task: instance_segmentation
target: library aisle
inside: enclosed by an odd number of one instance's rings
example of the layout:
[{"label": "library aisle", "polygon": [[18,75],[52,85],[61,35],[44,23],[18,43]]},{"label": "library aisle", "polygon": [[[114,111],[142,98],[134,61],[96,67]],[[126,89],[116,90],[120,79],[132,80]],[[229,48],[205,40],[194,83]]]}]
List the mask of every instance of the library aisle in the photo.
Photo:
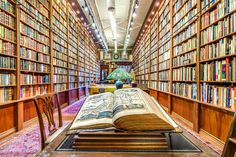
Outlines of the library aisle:
[{"label": "library aisle", "polygon": [[[116,155],[115,151],[122,156],[163,156],[167,154],[175,156],[218,156],[229,157],[234,156],[236,146],[236,0],[92,0],[0,0],[0,150],[0,156],[44,156],[45,151],[48,156],[57,156],[60,151],[62,156],[73,155],[65,153],[65,149],[78,155],[85,150],[85,156],[90,156],[89,152],[98,152],[95,156]],[[107,143],[93,143],[93,139],[99,140],[113,139]],[[83,146],[75,144],[81,140],[87,140]],[[121,141],[125,137],[136,140]],[[78,125],[76,129],[72,129],[71,124]],[[87,132],[99,132],[96,136]],[[121,121],[123,117],[127,118],[125,122]],[[150,118],[148,114],[156,115]],[[158,146],[152,146],[156,141]],[[148,143],[148,139],[155,142]],[[151,154],[144,154],[150,150]],[[177,142],[182,140],[186,142]]]}]

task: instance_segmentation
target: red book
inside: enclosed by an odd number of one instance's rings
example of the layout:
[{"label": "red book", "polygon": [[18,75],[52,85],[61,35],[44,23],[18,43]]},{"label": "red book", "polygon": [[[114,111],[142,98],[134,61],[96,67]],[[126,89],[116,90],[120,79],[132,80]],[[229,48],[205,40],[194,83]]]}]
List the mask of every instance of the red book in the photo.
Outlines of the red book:
[{"label": "red book", "polygon": [[229,65],[230,61],[229,58],[226,58],[226,73],[225,71],[226,75],[226,81],[229,81]]}]

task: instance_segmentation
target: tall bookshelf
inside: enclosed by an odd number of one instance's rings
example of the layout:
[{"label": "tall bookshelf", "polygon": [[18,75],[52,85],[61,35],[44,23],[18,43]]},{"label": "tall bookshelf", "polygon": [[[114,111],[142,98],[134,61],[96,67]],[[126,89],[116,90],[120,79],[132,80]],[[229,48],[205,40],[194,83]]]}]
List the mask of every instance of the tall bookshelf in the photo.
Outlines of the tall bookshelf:
[{"label": "tall bookshelf", "polygon": [[53,80],[54,84],[54,91],[58,92],[60,91],[64,91],[68,89],[68,43],[67,38],[68,28],[66,27],[68,22],[67,20],[68,16],[67,12],[68,12],[67,8],[67,4],[65,0],[52,0],[52,4],[53,8],[52,15],[53,13],[52,20],[53,40],[53,60],[54,76]]},{"label": "tall bookshelf", "polygon": [[158,90],[165,92],[170,92],[170,44],[171,46],[170,36],[171,32],[170,31],[170,21],[171,17],[170,12],[170,1],[164,1],[160,10],[159,9],[158,17],[159,15],[158,24],[158,42],[159,40],[158,47]]},{"label": "tall bookshelf", "polygon": [[150,88],[154,89],[158,89],[158,77],[157,73],[158,69],[158,59],[157,55],[158,49],[158,14],[155,14],[152,21],[150,25]]},{"label": "tall bookshelf", "polygon": [[[99,65],[97,53],[97,46],[89,34],[84,32],[86,29],[70,4],[64,0],[0,0],[0,89],[0,111],[1,115],[0,128],[0,138],[4,137],[18,130],[21,130],[26,122],[37,116],[33,100],[35,96],[47,93],[51,93],[58,92],[60,96],[60,100],[59,104],[62,106],[69,105],[85,95],[85,90],[81,87],[85,86],[85,58],[92,57],[91,61],[86,63],[86,65],[93,68]],[[91,82],[95,69],[93,72],[87,85]],[[90,50],[90,45],[93,45],[93,51]],[[85,52],[85,46],[88,51]],[[86,42],[83,41],[87,37]]]},{"label": "tall bookshelf", "polygon": [[7,1],[0,1],[0,33],[1,31],[0,38],[0,96],[0,102],[4,102],[11,101],[17,99],[17,96],[15,91],[17,90],[16,86],[17,82],[16,83],[17,67],[17,44],[16,33],[17,35],[16,29],[17,25],[16,18],[16,4],[14,1],[10,0],[5,0]]},{"label": "tall bookshelf", "polygon": [[200,100],[207,103],[226,108],[236,109],[236,105],[234,93],[236,93],[236,28],[236,6],[235,1],[231,0],[219,0],[211,3],[207,1],[201,1],[201,11],[200,44],[200,93],[201,97]]},{"label": "tall bookshelf", "polygon": [[[142,30],[140,32],[141,35],[135,44],[133,51],[134,60],[133,67],[135,70],[137,82],[140,84],[147,80],[143,77],[140,77],[145,67],[142,63],[142,58],[145,57],[143,46],[145,25],[150,26],[150,32],[151,39],[149,43],[151,49],[149,81],[150,81],[150,94],[158,100],[169,113],[178,118],[191,127],[197,132],[204,134],[210,134],[216,137],[222,141],[225,141],[234,112],[236,108],[236,29],[236,5],[234,0],[220,0],[216,1],[206,0],[163,0],[157,9],[154,5],[147,18]],[[157,29],[158,40],[153,42],[152,32]],[[159,45],[156,52],[152,50],[153,45]],[[157,27],[153,23],[157,19]],[[156,58],[157,62],[151,62]],[[159,76],[154,81],[155,76]],[[156,87],[155,82],[159,82]]]},{"label": "tall bookshelf", "polygon": [[77,22],[78,22],[76,17],[76,13],[70,6],[69,8],[69,31],[68,36],[69,42],[68,40],[69,45],[68,49],[69,65],[69,89],[73,89],[78,87],[78,43],[77,45],[78,39],[78,26]]},{"label": "tall bookshelf", "polygon": [[31,97],[42,94],[48,93],[50,90],[50,56],[51,54],[50,49],[49,26],[49,1],[40,1],[32,0],[28,1],[22,0],[19,2],[22,4],[20,8],[20,51],[19,49],[20,57],[20,99]]},{"label": "tall bookshelf", "polygon": [[172,57],[172,64],[173,62],[172,71],[173,76],[172,81],[172,93],[181,96],[186,97],[192,99],[196,99],[197,97],[196,69],[197,55],[197,15],[198,11],[197,4],[197,0],[192,0],[186,1],[178,0],[173,3],[173,31],[172,40],[173,38]]},{"label": "tall bookshelf", "polygon": [[[84,87],[85,85],[85,55],[84,46],[85,48],[84,39],[84,33],[82,29],[79,29],[78,39],[78,43],[79,57],[79,87]],[[81,23],[80,24],[81,26]]]}]

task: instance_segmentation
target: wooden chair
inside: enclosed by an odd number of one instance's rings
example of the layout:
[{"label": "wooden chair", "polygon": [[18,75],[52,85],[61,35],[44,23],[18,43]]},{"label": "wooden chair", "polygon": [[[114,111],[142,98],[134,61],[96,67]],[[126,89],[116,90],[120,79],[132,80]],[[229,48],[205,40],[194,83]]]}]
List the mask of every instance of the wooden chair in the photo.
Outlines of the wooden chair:
[{"label": "wooden chair", "polygon": [[[48,144],[56,138],[67,126],[66,124],[63,128],[62,125],[62,118],[61,107],[60,107],[58,94],[46,94],[44,95],[35,97],[34,102],[36,109],[37,112],[40,129],[41,139],[41,149],[43,150],[46,146]],[[58,119],[59,123],[58,122],[58,127],[57,129],[55,120],[54,116],[55,106],[54,100],[54,96],[56,96],[57,104]],[[49,135],[47,138],[44,125],[44,121],[43,114],[45,115],[48,123],[48,127]]]},{"label": "wooden chair", "polygon": [[227,139],[225,144],[224,147],[222,155],[222,157],[234,157],[236,149],[236,113],[235,113],[231,124],[230,131],[229,131]]}]

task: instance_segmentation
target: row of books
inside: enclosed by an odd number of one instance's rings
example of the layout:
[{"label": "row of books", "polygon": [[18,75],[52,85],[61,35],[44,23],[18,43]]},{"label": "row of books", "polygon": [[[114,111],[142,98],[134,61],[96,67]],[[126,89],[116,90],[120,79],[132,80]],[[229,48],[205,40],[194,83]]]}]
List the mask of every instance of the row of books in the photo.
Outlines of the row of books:
[{"label": "row of books", "polygon": [[170,79],[170,71],[168,70],[166,71],[162,71],[158,73],[159,77],[160,82],[161,80],[166,81]]},{"label": "row of books", "polygon": [[67,84],[65,83],[63,84],[54,84],[54,90],[55,92],[62,91],[66,90],[67,88]]},{"label": "row of books", "polygon": [[49,18],[48,11],[45,10],[44,12],[39,11],[38,8],[37,8],[30,3],[30,2],[23,0],[18,0],[18,1],[21,5],[18,7],[22,8],[20,9],[27,13],[35,17],[33,18],[38,21],[40,21],[40,23],[45,25],[48,26],[49,26]]},{"label": "row of books", "polygon": [[73,70],[71,68],[69,71],[69,75],[72,76],[78,76],[78,68],[77,68]]},{"label": "row of books", "polygon": [[196,79],[196,68],[194,67],[180,67],[182,68],[174,69],[173,70],[173,80],[176,81],[195,81]]},{"label": "row of books", "polygon": [[78,87],[78,83],[76,82],[72,82],[74,83],[69,83],[69,89],[77,88]]},{"label": "row of books", "polygon": [[42,72],[50,72],[50,65],[43,64],[30,61],[25,60],[21,60],[20,63],[20,69],[23,70],[29,71]]},{"label": "row of books", "polygon": [[49,75],[38,75],[24,74],[20,74],[20,84],[23,85],[38,84],[44,84],[49,83]]},{"label": "row of books", "polygon": [[236,35],[233,35],[233,36],[225,38],[224,38],[220,40],[216,43],[212,43],[204,46],[205,47],[201,47],[200,52],[200,57],[201,61],[208,60],[206,59],[211,59],[228,55],[235,54],[236,54]]},{"label": "row of books", "polygon": [[20,57],[21,57],[25,59],[30,59],[36,61],[47,63],[50,63],[50,56],[45,54],[34,51],[23,47],[20,47]]},{"label": "row of books", "polygon": [[164,53],[160,55],[159,56],[159,62],[162,62],[170,59],[170,50],[169,50]]},{"label": "row of books", "polygon": [[218,22],[218,23],[211,26],[201,32],[201,42],[202,46],[203,44],[207,44],[209,42],[216,40],[225,36],[229,34],[230,34],[229,23],[229,18],[225,18],[224,20]]},{"label": "row of books", "polygon": [[170,68],[170,64],[169,61],[171,60],[166,60],[166,61],[159,63],[159,70],[163,70],[168,69]]},{"label": "row of books", "polygon": [[30,49],[33,49],[35,51],[47,54],[49,54],[50,48],[46,45],[39,43],[27,36],[21,35],[20,38],[20,45],[26,47]]},{"label": "row of books", "polygon": [[155,89],[157,89],[157,85],[158,85],[156,81],[150,81],[150,85],[149,83],[150,87],[150,88]]},{"label": "row of books", "polygon": [[59,49],[57,47],[61,46],[62,47],[67,48],[67,43],[66,38],[68,37],[64,37],[60,34],[54,33],[53,38],[55,44],[56,41],[57,45],[55,46],[54,44],[54,48]]},{"label": "row of books", "polygon": [[196,63],[197,59],[197,51],[195,50],[196,51],[192,51],[188,53],[182,54],[184,55],[178,55],[178,56],[173,58],[173,67],[187,65],[192,63]]},{"label": "row of books", "polygon": [[54,58],[61,59],[59,60],[67,61],[67,55],[61,52],[59,52],[55,50],[53,51],[54,57]]},{"label": "row of books", "polygon": [[38,95],[40,95],[48,93],[48,86],[46,85],[42,85],[38,86],[39,85],[35,86],[21,86],[20,91],[20,96],[21,100],[23,98],[32,97]]},{"label": "row of books", "polygon": [[5,27],[1,25],[0,26],[0,38],[7,40],[9,40],[13,42],[17,41],[16,40],[16,35],[15,31],[12,30]]},{"label": "row of books", "polygon": [[174,47],[173,50],[173,55],[176,56],[187,52],[193,50],[197,48],[197,39],[198,38],[194,37],[187,40],[187,41],[182,43],[179,45]]},{"label": "row of books", "polygon": [[236,57],[232,57],[234,58],[227,58],[222,60],[209,62],[210,63],[206,62],[205,64],[201,64],[200,70],[201,74],[201,80],[206,81],[236,81]]},{"label": "row of books", "polygon": [[69,82],[77,82],[77,76],[72,76],[74,75],[71,76],[70,74],[69,78]]},{"label": "row of books", "polygon": [[13,100],[14,95],[14,91],[13,90],[15,89],[11,88],[0,88],[0,102],[5,102]]},{"label": "row of books", "polygon": [[[198,10],[195,4],[195,8],[189,12],[187,12],[189,13],[180,19],[177,18],[175,22],[176,22],[176,23],[173,28],[173,32],[176,32],[186,25],[190,23],[188,22],[190,22],[197,19]],[[175,18],[177,14],[174,16],[174,20]]]},{"label": "row of books", "polygon": [[236,110],[236,100],[235,102],[236,94],[236,87],[230,86],[223,86],[213,85],[209,85],[205,83],[204,83],[202,84],[201,85],[200,91],[201,93],[201,101],[208,103],[210,103],[217,106],[222,107],[231,108],[232,110]]},{"label": "row of books", "polygon": [[53,82],[56,83],[64,83],[68,82],[67,75],[54,75],[53,78]]},{"label": "row of books", "polygon": [[20,17],[21,21],[34,28],[34,30],[38,30],[36,32],[44,35],[48,37],[49,37],[49,28],[47,28],[48,24],[45,26],[36,20],[32,16],[28,15],[25,11],[20,10]]},{"label": "row of books", "polygon": [[32,28],[24,24],[20,23],[20,32],[29,37],[33,38],[35,40],[45,44],[47,45],[51,44],[48,42],[50,42],[49,38],[47,36],[43,35],[37,31],[36,31]]},{"label": "row of books", "polygon": [[0,54],[15,55],[16,53],[16,49],[15,44],[9,43],[11,42],[6,42],[0,39]]},{"label": "row of books", "polygon": [[173,83],[172,86],[172,93],[177,95],[193,99],[196,99],[197,97],[197,84],[195,83],[190,84],[184,83]]},{"label": "row of books", "polygon": [[67,68],[67,61],[63,61],[55,58],[53,58],[53,65],[54,65],[62,67]]},{"label": "row of books", "polygon": [[166,92],[169,92],[170,90],[170,83],[168,82],[158,82],[158,90]]},{"label": "row of books", "polygon": [[175,46],[180,43],[187,39],[188,38],[192,36],[196,33],[197,33],[197,24],[195,21],[194,23],[190,25],[184,30],[176,36],[173,38],[174,46]]},{"label": "row of books", "polygon": [[0,56],[0,68],[2,68],[15,69],[16,67],[16,59],[11,57]]},{"label": "row of books", "polygon": [[9,15],[3,11],[0,10],[0,23],[4,24],[10,27],[15,28],[16,24],[15,18],[10,15]]},{"label": "row of books", "polygon": [[67,72],[67,69],[58,67],[54,67],[53,70],[54,68],[54,74],[61,74],[61,75],[65,74],[66,76]]},{"label": "row of books", "polygon": [[5,86],[10,85],[15,85],[16,83],[16,78],[15,74],[1,73],[0,74],[0,86],[7,85]]},{"label": "row of books", "polygon": [[159,55],[160,55],[166,52],[169,53],[167,51],[171,50],[170,49],[170,41],[169,41],[163,45],[159,48]]},{"label": "row of books", "polygon": [[14,5],[10,2],[7,0],[0,0],[0,8],[1,8],[6,11],[14,15],[15,15],[15,5]]}]

